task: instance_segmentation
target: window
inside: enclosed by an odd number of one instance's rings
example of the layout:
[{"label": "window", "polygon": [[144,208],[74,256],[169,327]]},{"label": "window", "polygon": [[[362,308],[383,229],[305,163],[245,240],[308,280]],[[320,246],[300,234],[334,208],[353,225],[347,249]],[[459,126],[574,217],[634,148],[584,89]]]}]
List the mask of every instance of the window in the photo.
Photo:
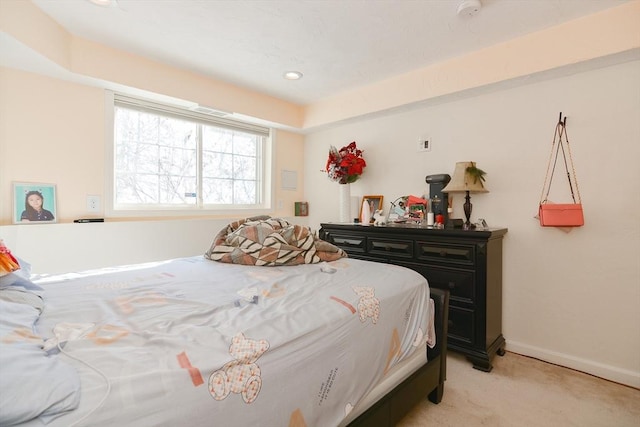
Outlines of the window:
[{"label": "window", "polygon": [[269,129],[262,127],[191,110],[128,97],[116,94],[114,98],[113,131],[113,211],[160,211],[196,213],[211,211],[243,209],[268,209],[270,205],[270,151]]}]

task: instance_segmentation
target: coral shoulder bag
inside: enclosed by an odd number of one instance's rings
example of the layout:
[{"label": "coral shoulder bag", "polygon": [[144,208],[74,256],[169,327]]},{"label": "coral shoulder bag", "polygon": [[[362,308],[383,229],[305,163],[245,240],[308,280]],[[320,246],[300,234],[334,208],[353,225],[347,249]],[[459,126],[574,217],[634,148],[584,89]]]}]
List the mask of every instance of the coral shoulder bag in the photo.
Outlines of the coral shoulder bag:
[{"label": "coral shoulder bag", "polygon": [[[556,127],[543,188],[540,199],[539,206],[539,220],[541,226],[550,227],[576,227],[584,225],[584,217],[582,204],[578,186],[576,174],[566,130],[566,116],[562,120],[562,113],[560,113],[560,118]],[[552,203],[547,201],[560,151],[562,155],[573,203],[561,204]],[[572,173],[568,172],[570,163]]]}]

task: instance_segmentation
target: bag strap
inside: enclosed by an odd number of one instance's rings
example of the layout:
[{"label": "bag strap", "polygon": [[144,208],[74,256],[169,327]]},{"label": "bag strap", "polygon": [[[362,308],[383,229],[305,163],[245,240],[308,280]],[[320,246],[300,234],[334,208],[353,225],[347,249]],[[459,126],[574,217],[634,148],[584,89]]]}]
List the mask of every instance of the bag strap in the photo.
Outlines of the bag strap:
[{"label": "bag strap", "polygon": [[[563,121],[559,121],[555,128],[552,144],[552,146],[548,162],[543,186],[540,198],[540,205],[546,202],[550,187],[553,174],[553,170],[550,175],[551,162],[553,158],[554,151],[555,149],[557,160],[558,147],[559,141],[558,137],[563,127],[562,122]],[[554,171],[555,169],[555,161],[554,163]]]},{"label": "bag strap", "polygon": [[571,165],[573,179],[573,183],[575,183],[575,188],[577,196],[577,202],[575,197],[573,188],[572,183],[571,175],[569,174],[569,170],[567,165],[567,161],[566,157],[564,153],[564,147],[563,150],[563,155],[565,163],[565,167],[572,197],[574,201],[574,203],[581,203],[581,198],[578,185],[577,177],[569,143],[567,130],[566,129],[566,117],[565,115],[563,127],[566,145],[569,156],[569,162]]},{"label": "bag strap", "polygon": [[[560,150],[562,150],[563,159],[572,198],[574,203],[581,203],[581,199],[578,186],[577,177],[566,130],[566,115],[562,121],[562,113],[560,113],[560,117],[556,126],[546,173],[542,191],[540,198],[540,205],[547,202],[547,198],[550,190]],[[576,191],[578,198],[577,202],[574,192],[572,180],[567,161],[567,156],[565,152],[565,143],[569,157],[569,162],[571,165]],[[551,168],[551,161],[553,158],[553,168]],[[563,145],[563,136],[565,142]]]}]

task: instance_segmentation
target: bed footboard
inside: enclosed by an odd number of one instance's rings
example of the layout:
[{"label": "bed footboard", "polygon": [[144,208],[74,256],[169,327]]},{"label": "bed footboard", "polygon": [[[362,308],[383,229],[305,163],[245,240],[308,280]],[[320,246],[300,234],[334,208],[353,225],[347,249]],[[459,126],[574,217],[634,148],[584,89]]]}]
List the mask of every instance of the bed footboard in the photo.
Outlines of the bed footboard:
[{"label": "bed footboard", "polygon": [[435,304],[435,315],[436,345],[431,349],[427,348],[428,362],[420,368],[351,423],[348,427],[363,426],[394,426],[421,400],[428,396],[430,401],[437,404],[442,400],[444,389],[444,383],[446,379],[446,368],[449,298],[449,290],[430,289],[431,296]]}]

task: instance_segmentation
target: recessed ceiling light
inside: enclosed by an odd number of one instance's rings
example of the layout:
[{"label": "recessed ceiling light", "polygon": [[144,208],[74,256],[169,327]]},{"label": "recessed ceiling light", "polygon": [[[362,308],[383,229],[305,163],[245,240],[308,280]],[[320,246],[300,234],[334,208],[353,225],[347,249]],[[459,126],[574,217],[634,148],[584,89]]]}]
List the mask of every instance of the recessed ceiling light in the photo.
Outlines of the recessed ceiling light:
[{"label": "recessed ceiling light", "polygon": [[284,73],[283,77],[288,80],[297,80],[301,78],[302,78],[303,74],[301,72],[297,71],[288,71]]},{"label": "recessed ceiling light", "polygon": [[104,7],[118,7],[117,0],[87,0],[90,2],[96,5]]}]

